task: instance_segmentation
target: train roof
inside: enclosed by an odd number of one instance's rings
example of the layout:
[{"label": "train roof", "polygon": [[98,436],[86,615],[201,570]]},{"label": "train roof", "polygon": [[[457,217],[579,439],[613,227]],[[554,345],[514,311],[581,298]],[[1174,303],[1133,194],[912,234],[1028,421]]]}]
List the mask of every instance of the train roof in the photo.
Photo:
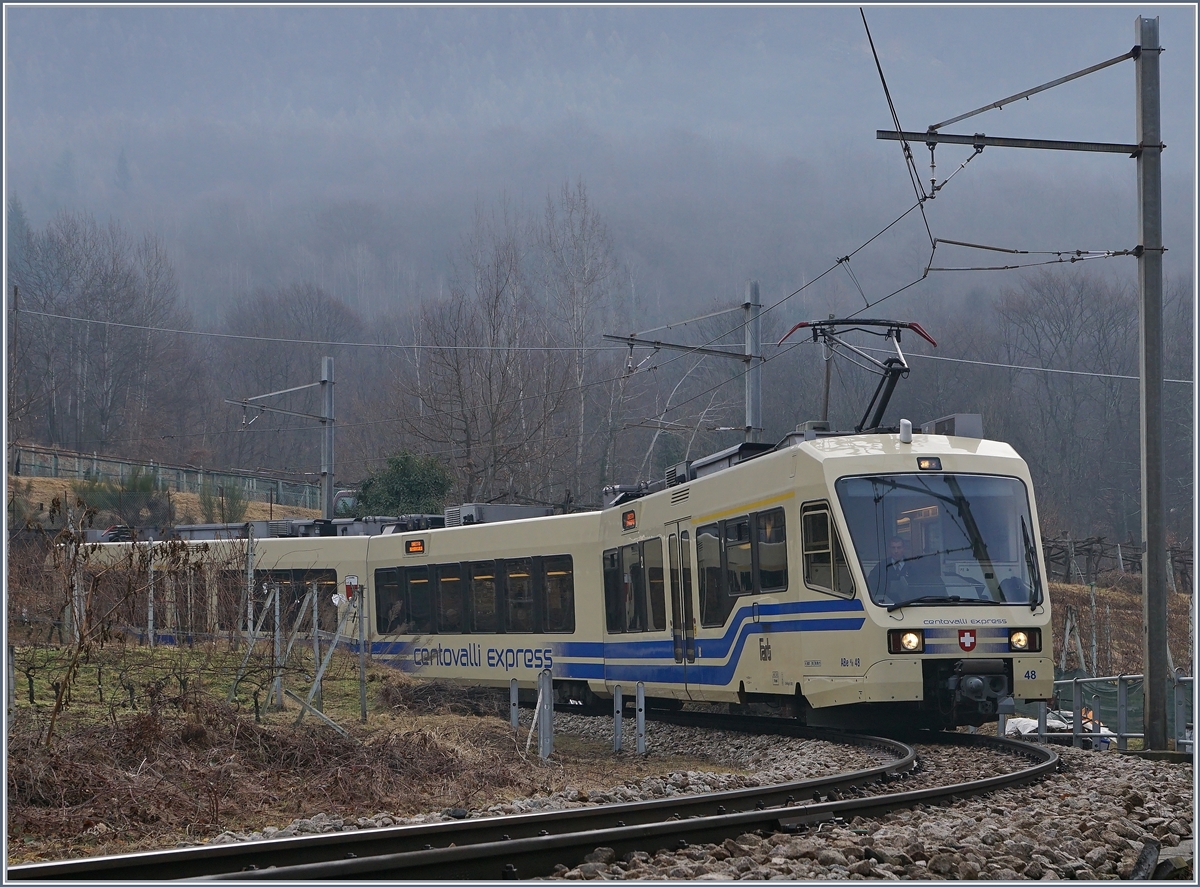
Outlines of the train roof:
[{"label": "train roof", "polygon": [[914,432],[911,443],[901,443],[898,434],[864,434],[822,437],[800,441],[794,444],[820,461],[911,453],[925,455],[951,455],[960,454],[1023,461],[1012,446],[1006,442],[972,437],[952,436]]}]

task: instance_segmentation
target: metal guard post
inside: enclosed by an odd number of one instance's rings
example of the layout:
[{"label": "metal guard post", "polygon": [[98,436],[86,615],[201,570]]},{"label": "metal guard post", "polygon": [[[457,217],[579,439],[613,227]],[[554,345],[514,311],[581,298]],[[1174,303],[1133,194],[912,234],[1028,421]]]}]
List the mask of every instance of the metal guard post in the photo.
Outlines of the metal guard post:
[{"label": "metal guard post", "polygon": [[1082,689],[1078,678],[1072,680],[1073,704],[1072,733],[1072,745],[1076,748],[1082,748],[1082,743],[1081,737],[1082,729]]},{"label": "metal guard post", "polygon": [[1118,750],[1123,751],[1127,750],[1128,744],[1127,730],[1128,724],[1127,702],[1128,688],[1124,674],[1117,675],[1117,744]]},{"label": "metal guard post", "polygon": [[539,755],[544,760],[548,759],[553,751],[553,725],[554,703],[552,676],[550,671],[546,670],[539,673],[539,696],[542,701],[542,705],[537,714],[538,720]]},{"label": "metal guard post", "polygon": [[614,720],[613,751],[618,752],[622,751],[623,729],[622,721],[623,713],[623,708],[622,689],[618,684],[614,689]]},{"label": "metal guard post", "polygon": [[644,683],[639,681],[636,686],[636,750],[639,755],[644,755],[646,751],[645,700],[645,692]]}]

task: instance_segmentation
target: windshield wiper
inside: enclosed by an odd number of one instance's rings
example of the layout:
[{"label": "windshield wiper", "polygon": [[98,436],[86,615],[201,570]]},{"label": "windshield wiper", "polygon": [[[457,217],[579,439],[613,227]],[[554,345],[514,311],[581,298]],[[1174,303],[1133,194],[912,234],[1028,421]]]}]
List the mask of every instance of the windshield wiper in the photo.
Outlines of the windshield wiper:
[{"label": "windshield wiper", "polygon": [[892,604],[887,607],[887,612],[892,612],[909,604],[918,603],[960,603],[964,600],[958,595],[943,596],[941,595],[926,595]]},{"label": "windshield wiper", "polygon": [[1021,516],[1020,521],[1025,560],[1030,574],[1030,610],[1034,612],[1041,601],[1042,593],[1040,578],[1035,551],[1024,516]]}]

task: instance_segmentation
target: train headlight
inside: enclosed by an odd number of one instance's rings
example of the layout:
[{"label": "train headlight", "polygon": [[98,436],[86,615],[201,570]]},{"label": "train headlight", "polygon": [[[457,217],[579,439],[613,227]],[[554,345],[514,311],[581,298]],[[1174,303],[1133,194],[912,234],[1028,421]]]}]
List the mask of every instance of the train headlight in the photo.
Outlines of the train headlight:
[{"label": "train headlight", "polygon": [[1009,647],[1011,652],[1039,652],[1041,648],[1041,638],[1040,629],[1010,629],[1009,634]]},{"label": "train headlight", "polygon": [[888,645],[890,653],[919,653],[924,651],[924,631],[919,629],[894,629],[888,631]]}]

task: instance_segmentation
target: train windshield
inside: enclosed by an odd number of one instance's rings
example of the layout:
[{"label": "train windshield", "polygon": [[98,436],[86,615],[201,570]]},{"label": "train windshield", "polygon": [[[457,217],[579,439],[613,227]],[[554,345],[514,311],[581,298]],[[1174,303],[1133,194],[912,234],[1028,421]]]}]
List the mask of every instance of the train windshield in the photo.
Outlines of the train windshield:
[{"label": "train windshield", "polygon": [[893,608],[909,604],[981,603],[1035,604],[1042,599],[1035,537],[1025,485],[1014,477],[922,473],[848,477],[836,481],[838,496],[870,595],[875,603]]}]

